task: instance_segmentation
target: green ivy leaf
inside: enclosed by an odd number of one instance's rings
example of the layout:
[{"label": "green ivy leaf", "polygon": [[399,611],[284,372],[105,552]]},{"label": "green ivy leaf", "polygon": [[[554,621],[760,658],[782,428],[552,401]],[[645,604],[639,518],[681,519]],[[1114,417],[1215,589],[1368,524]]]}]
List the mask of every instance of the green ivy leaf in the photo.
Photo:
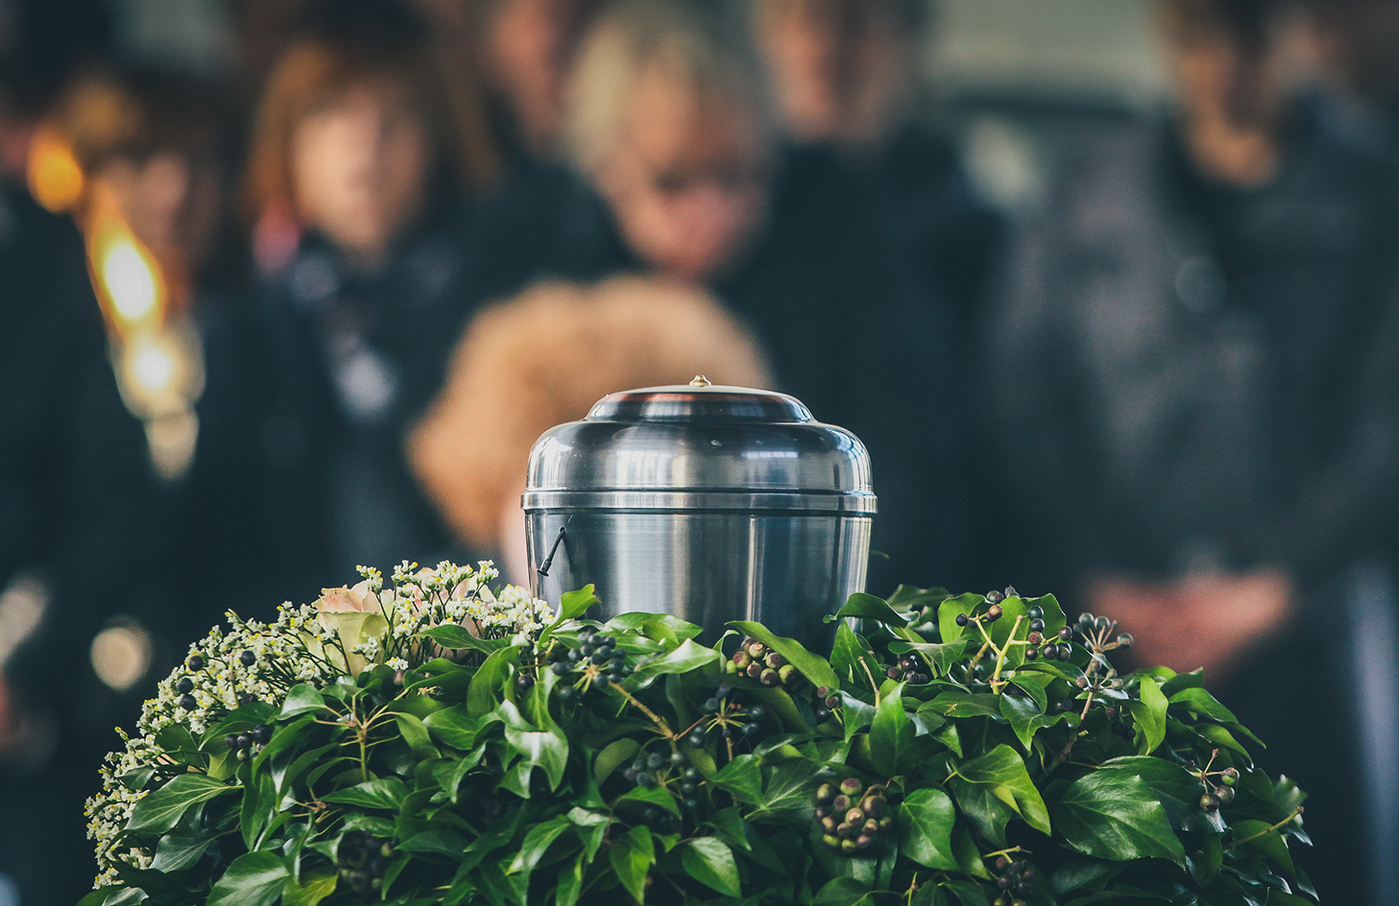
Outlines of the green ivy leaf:
[{"label": "green ivy leaf", "polygon": [[556,726],[546,730],[539,730],[527,722],[511,702],[507,700],[500,704],[499,711],[504,719],[504,732],[506,741],[513,747],[524,765],[543,768],[551,790],[557,789],[562,781],[567,762],[569,747],[568,741]]},{"label": "green ivy leaf", "polygon": [[878,901],[869,885],[852,877],[835,877],[824,885],[813,900],[812,906],[871,906]]},{"label": "green ivy leaf", "polygon": [[654,843],[649,829],[644,825],[635,826],[624,836],[614,841],[609,848],[609,861],[620,882],[637,903],[643,902],[647,877],[655,861]]},{"label": "green ivy leaf", "polygon": [[1295,877],[1296,871],[1293,861],[1280,832],[1266,822],[1253,819],[1246,819],[1232,822],[1233,841],[1230,851],[1253,852],[1266,858],[1289,878]]},{"label": "green ivy leaf", "polygon": [[572,828],[572,821],[566,816],[558,816],[544,823],[535,825],[529,831],[506,871],[507,874],[530,873],[540,864],[548,850],[559,836]]},{"label": "green ivy leaf", "polygon": [[749,805],[757,805],[762,803],[764,793],[760,759],[756,755],[747,754],[737,756],[722,767],[710,780],[715,786],[732,794],[740,801]]},{"label": "green ivy leaf", "polygon": [[303,683],[295,686],[290,690],[277,717],[278,721],[284,721],[297,716],[311,712],[323,710],[327,707],[323,696],[320,690],[308,684]]},{"label": "green ivy leaf", "polygon": [[750,621],[733,621],[727,624],[761,642],[780,654],[814,685],[837,689],[840,684],[838,678],[828,662],[823,658],[811,653],[796,640],[777,636],[768,631],[762,624]]},{"label": "green ivy leaf", "polygon": [[581,589],[564,593],[560,596],[560,613],[557,621],[561,622],[581,617],[588,609],[601,603],[595,593],[595,585],[589,584]]},{"label": "green ivy leaf", "polygon": [[628,737],[622,737],[611,742],[598,754],[594,763],[594,780],[601,785],[621,764],[634,758],[640,747],[640,743],[635,739]]},{"label": "green ivy leaf", "polygon": [[505,647],[490,655],[472,678],[467,694],[467,708],[470,715],[480,717],[492,711],[504,696],[503,687],[517,653],[513,647]]},{"label": "green ivy leaf", "polygon": [[882,695],[875,713],[870,732],[871,751],[876,771],[889,778],[913,766],[909,763],[917,758],[914,748],[915,729],[904,708],[900,684],[895,684],[890,691]]},{"label": "green ivy leaf", "polygon": [[240,787],[228,784],[199,773],[186,773],[176,777],[161,788],[150,793],[137,803],[125,830],[161,833],[172,829],[191,808],[224,794],[239,791]]},{"label": "green ivy leaf", "polygon": [[457,650],[470,650],[489,655],[502,648],[510,646],[510,639],[484,639],[472,634],[463,627],[455,625],[441,625],[425,630],[417,635],[431,640],[444,649]]},{"label": "green ivy leaf", "polygon": [[235,859],[215,884],[206,902],[206,906],[273,906],[282,896],[290,874],[282,855],[268,852],[244,854]]},{"label": "green ivy leaf", "polygon": [[990,906],[990,902],[981,886],[967,879],[949,878],[940,883],[940,887],[950,891],[963,906]]},{"label": "green ivy leaf", "polygon": [[649,686],[658,676],[684,674],[703,667],[721,664],[722,655],[710,648],[697,644],[688,638],[672,651],[642,662],[623,683],[623,687],[631,693]]},{"label": "green ivy leaf", "polygon": [[1203,790],[1198,779],[1180,766],[1164,759],[1147,756],[1126,756],[1109,760],[1103,763],[1099,771],[1126,773],[1143,781],[1163,805],[1168,821],[1173,828],[1215,834],[1223,833],[1225,829],[1224,821],[1218,811],[1206,813],[1199,808],[1199,798]]},{"label": "green ivy leaf", "polygon": [[898,810],[899,852],[930,868],[958,871],[959,865],[952,847],[952,836],[956,815],[956,810],[949,796],[939,789],[925,788],[911,791]]},{"label": "green ivy leaf", "polygon": [[334,892],[338,881],[337,873],[332,869],[327,868],[314,871],[303,872],[299,882],[294,878],[288,878],[285,884],[281,906],[314,906]]},{"label": "green ivy leaf", "polygon": [[321,801],[331,804],[337,804],[366,809],[396,811],[400,809],[407,794],[407,788],[403,781],[396,777],[387,777],[365,781],[349,788],[321,796]]},{"label": "green ivy leaf", "polygon": [[824,618],[826,622],[833,622],[838,619],[849,618],[865,619],[884,624],[896,626],[905,626],[909,620],[894,610],[886,601],[871,594],[858,592],[851,595],[837,613]]},{"label": "green ivy leaf", "polygon": [[863,676],[863,672],[859,665],[859,659],[864,658],[867,664],[877,664],[878,659],[866,639],[852,630],[848,624],[842,621],[837,627],[836,636],[830,663],[833,669],[843,681],[858,683]]},{"label": "green ivy leaf", "polygon": [[1154,678],[1144,675],[1140,677],[1138,691],[1140,700],[1128,701],[1127,706],[1136,723],[1139,755],[1147,755],[1156,750],[1164,741],[1166,733],[1166,718],[1169,702]]},{"label": "green ivy leaf", "polygon": [[187,868],[195,864],[213,843],[215,838],[201,835],[197,836],[169,834],[159,840],[154,860],[151,865],[152,870],[169,872]]},{"label": "green ivy leaf", "polygon": [[969,643],[966,639],[947,643],[932,643],[897,640],[890,643],[888,647],[891,653],[900,655],[912,652],[920,654],[934,671],[934,678],[946,676],[949,667],[965,655]]},{"label": "green ivy leaf", "polygon": [[245,790],[240,813],[240,828],[245,847],[250,851],[256,851],[266,828],[270,822],[278,813],[277,803],[278,799],[274,779],[268,772],[253,774]]},{"label": "green ivy leaf", "polygon": [[433,739],[443,744],[462,751],[469,751],[475,747],[478,733],[482,725],[482,720],[469,712],[466,706],[460,705],[433,713],[425,719],[424,723]]},{"label": "green ivy leaf", "polygon": [[703,631],[702,627],[669,614],[638,612],[620,614],[608,621],[603,628],[610,633],[633,633],[632,639],[618,639],[619,647],[624,650],[628,641],[652,650],[659,649],[652,640],[661,640],[673,646],[685,640],[698,637]]},{"label": "green ivy leaf", "polygon": [[1031,780],[1021,757],[1007,745],[1001,744],[979,757],[958,766],[950,785],[958,803],[978,827],[984,837],[1000,846],[1005,846],[1004,829],[1012,814],[1021,816],[1029,825],[1046,834],[1051,832],[1049,813],[1041,796]]},{"label": "green ivy leaf", "polygon": [[681,862],[689,876],[724,895],[732,897],[740,897],[742,893],[737,865],[732,850],[725,842],[714,836],[693,838],[681,845]]},{"label": "green ivy leaf", "polygon": [[1060,797],[1055,807],[1055,824],[1071,847],[1087,855],[1119,861],[1154,857],[1167,858],[1184,867],[1185,859],[1183,847],[1167,820],[1163,806],[1152,791],[1139,777],[1125,771],[1094,771],[1071,784]]},{"label": "green ivy leaf", "polygon": [[980,638],[973,628],[957,626],[956,619],[958,615],[972,612],[986,602],[981,594],[967,593],[943,600],[938,609],[938,620],[941,640],[946,644],[966,637]]},{"label": "green ivy leaf", "polygon": [[939,695],[923,706],[950,718],[962,718],[984,716],[1002,719],[999,696],[989,693],[970,693],[957,690],[950,690]]},{"label": "green ivy leaf", "polygon": [[809,818],[813,794],[813,779],[820,767],[814,762],[804,758],[787,758],[763,767],[764,780],[761,796],[757,801],[757,807],[749,817],[754,820],[770,817],[786,817],[796,821]]}]

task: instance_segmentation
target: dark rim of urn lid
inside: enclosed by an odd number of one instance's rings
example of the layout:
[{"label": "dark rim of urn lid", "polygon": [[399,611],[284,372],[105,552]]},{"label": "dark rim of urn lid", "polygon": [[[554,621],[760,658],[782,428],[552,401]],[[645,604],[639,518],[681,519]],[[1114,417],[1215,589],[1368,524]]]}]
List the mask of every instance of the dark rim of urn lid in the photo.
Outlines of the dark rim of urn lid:
[{"label": "dark rim of urn lid", "polygon": [[771,391],[709,384],[701,375],[689,384],[644,388],[610,394],[595,404],[586,417],[587,421],[716,423],[757,422],[776,424],[793,424],[814,422],[814,417],[804,404],[792,396]]}]

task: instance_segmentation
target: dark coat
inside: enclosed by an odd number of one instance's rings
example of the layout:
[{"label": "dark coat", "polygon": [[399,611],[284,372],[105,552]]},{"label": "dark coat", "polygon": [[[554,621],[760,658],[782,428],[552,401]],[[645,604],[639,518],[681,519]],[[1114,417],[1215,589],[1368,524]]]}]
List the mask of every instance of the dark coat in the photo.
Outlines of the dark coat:
[{"label": "dark coat", "polygon": [[1350,651],[1346,649],[1343,570],[1372,551],[1394,548],[1394,513],[1399,507],[1399,399],[1396,395],[1399,179],[1390,164],[1349,148],[1302,121],[1293,133],[1276,177],[1265,187],[1243,192],[1209,184],[1194,172],[1170,130],[1154,126],[1089,137],[1063,172],[1046,211],[1020,228],[1011,246],[1011,275],[982,349],[997,365],[991,394],[995,444],[1004,494],[1005,559],[1026,571],[1021,589],[1074,594],[1076,582],[1095,570],[1166,579],[1192,567],[1284,567],[1299,584],[1302,612],[1294,624],[1253,654],[1220,695],[1271,746],[1259,759],[1268,770],[1285,772],[1311,792],[1305,820],[1318,848],[1298,854],[1325,901],[1372,902],[1366,873],[1346,854],[1364,848],[1363,785]]},{"label": "dark coat", "polygon": [[372,274],[355,273],[327,242],[310,235],[287,267],[246,294],[234,294],[207,309],[203,324],[208,372],[207,388],[199,407],[201,433],[188,496],[191,558],[217,579],[219,600],[261,614],[283,600],[311,601],[323,586],[356,582],[359,564],[389,570],[404,559],[433,564],[453,551],[451,538],[408,470],[403,447],[405,432],[440,383],[447,347],[435,341],[435,329],[445,320],[460,318],[466,217],[458,210],[415,232],[397,247],[386,266]]},{"label": "dark coat", "polygon": [[[108,357],[101,313],[89,283],[81,237],[70,221],[43,212],[20,190],[0,186],[0,459],[0,593],[26,577],[43,583],[47,605],[37,626],[2,665],[11,704],[37,731],[19,756],[0,765],[0,870],[17,881],[25,904],[69,904],[91,886],[92,850],[84,838],[83,800],[97,788],[100,757],[119,742],[111,727],[135,722],[141,694],[122,695],[101,684],[91,666],[88,648],[109,617],[133,613],[159,635],[163,591],[157,567],[158,499],[141,426],[123,407]],[[25,622],[12,598],[3,609],[7,634]]]},{"label": "dark coat", "polygon": [[[1087,153],[1068,162],[1045,213],[1020,227],[1009,254],[1009,279],[984,341],[984,353],[997,359],[991,398],[1007,505],[1021,515],[1024,567],[1063,589],[1090,569],[1163,576],[1204,561],[1231,568],[1281,564],[1305,579],[1320,579],[1382,531],[1381,499],[1396,500],[1394,484],[1375,474],[1362,480],[1336,465],[1367,453],[1355,432],[1360,419],[1382,417],[1373,371],[1384,356],[1367,353],[1393,296],[1397,173],[1388,164],[1342,146],[1316,130],[1300,128],[1273,183],[1254,191],[1229,191],[1195,177],[1171,133],[1157,128],[1135,128],[1086,140]],[[1302,517],[1319,479],[1330,482],[1327,497],[1352,519]]]}]

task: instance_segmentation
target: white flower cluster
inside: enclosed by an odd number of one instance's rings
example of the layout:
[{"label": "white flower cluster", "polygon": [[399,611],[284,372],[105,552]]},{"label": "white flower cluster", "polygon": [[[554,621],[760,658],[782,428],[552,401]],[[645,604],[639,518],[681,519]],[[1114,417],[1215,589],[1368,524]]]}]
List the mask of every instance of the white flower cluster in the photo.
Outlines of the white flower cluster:
[{"label": "white flower cluster", "polygon": [[191,646],[185,663],[159,684],[156,696],[145,702],[135,736],[129,737],[119,729],[125,748],[109,755],[101,769],[102,790],[87,802],[88,835],[94,841],[99,869],[98,886],[112,883],[116,863],[148,868],[154,853],[125,844],[121,834],[139,800],[174,774],[191,768],[186,756],[176,757],[157,741],[157,736],[176,724],[197,741],[236,707],[258,700],[280,706],[290,688],[302,682],[322,687],[382,664],[398,672],[416,668],[442,652],[420,633],[441,625],[458,625],[489,639],[536,633],[555,617],[550,607],[518,587],[508,586],[497,597],[489,587],[499,573],[489,561],[471,567],[444,562],[430,570],[405,562],[393,571],[393,588],[386,592],[380,572],[361,567],[362,582],[352,588],[327,589],[314,605],[282,605],[271,625],[228,614],[230,629],[213,628],[205,639]]}]

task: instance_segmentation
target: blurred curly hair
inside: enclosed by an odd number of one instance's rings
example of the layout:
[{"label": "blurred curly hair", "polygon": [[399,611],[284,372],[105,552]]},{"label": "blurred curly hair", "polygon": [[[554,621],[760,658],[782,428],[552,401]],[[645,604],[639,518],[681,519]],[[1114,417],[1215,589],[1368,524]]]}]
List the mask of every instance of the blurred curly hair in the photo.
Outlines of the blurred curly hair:
[{"label": "blurred curly hair", "polygon": [[407,439],[408,458],[419,480],[454,532],[473,549],[496,549],[502,527],[502,514],[524,489],[528,456],[535,440],[551,426],[583,418],[595,402],[608,393],[640,387],[685,383],[701,372],[716,384],[771,387],[771,375],[763,354],[749,330],[704,292],[643,277],[617,276],[592,285],[549,281],[533,285],[514,298],[482,311],[469,326],[456,349],[445,385]]}]

